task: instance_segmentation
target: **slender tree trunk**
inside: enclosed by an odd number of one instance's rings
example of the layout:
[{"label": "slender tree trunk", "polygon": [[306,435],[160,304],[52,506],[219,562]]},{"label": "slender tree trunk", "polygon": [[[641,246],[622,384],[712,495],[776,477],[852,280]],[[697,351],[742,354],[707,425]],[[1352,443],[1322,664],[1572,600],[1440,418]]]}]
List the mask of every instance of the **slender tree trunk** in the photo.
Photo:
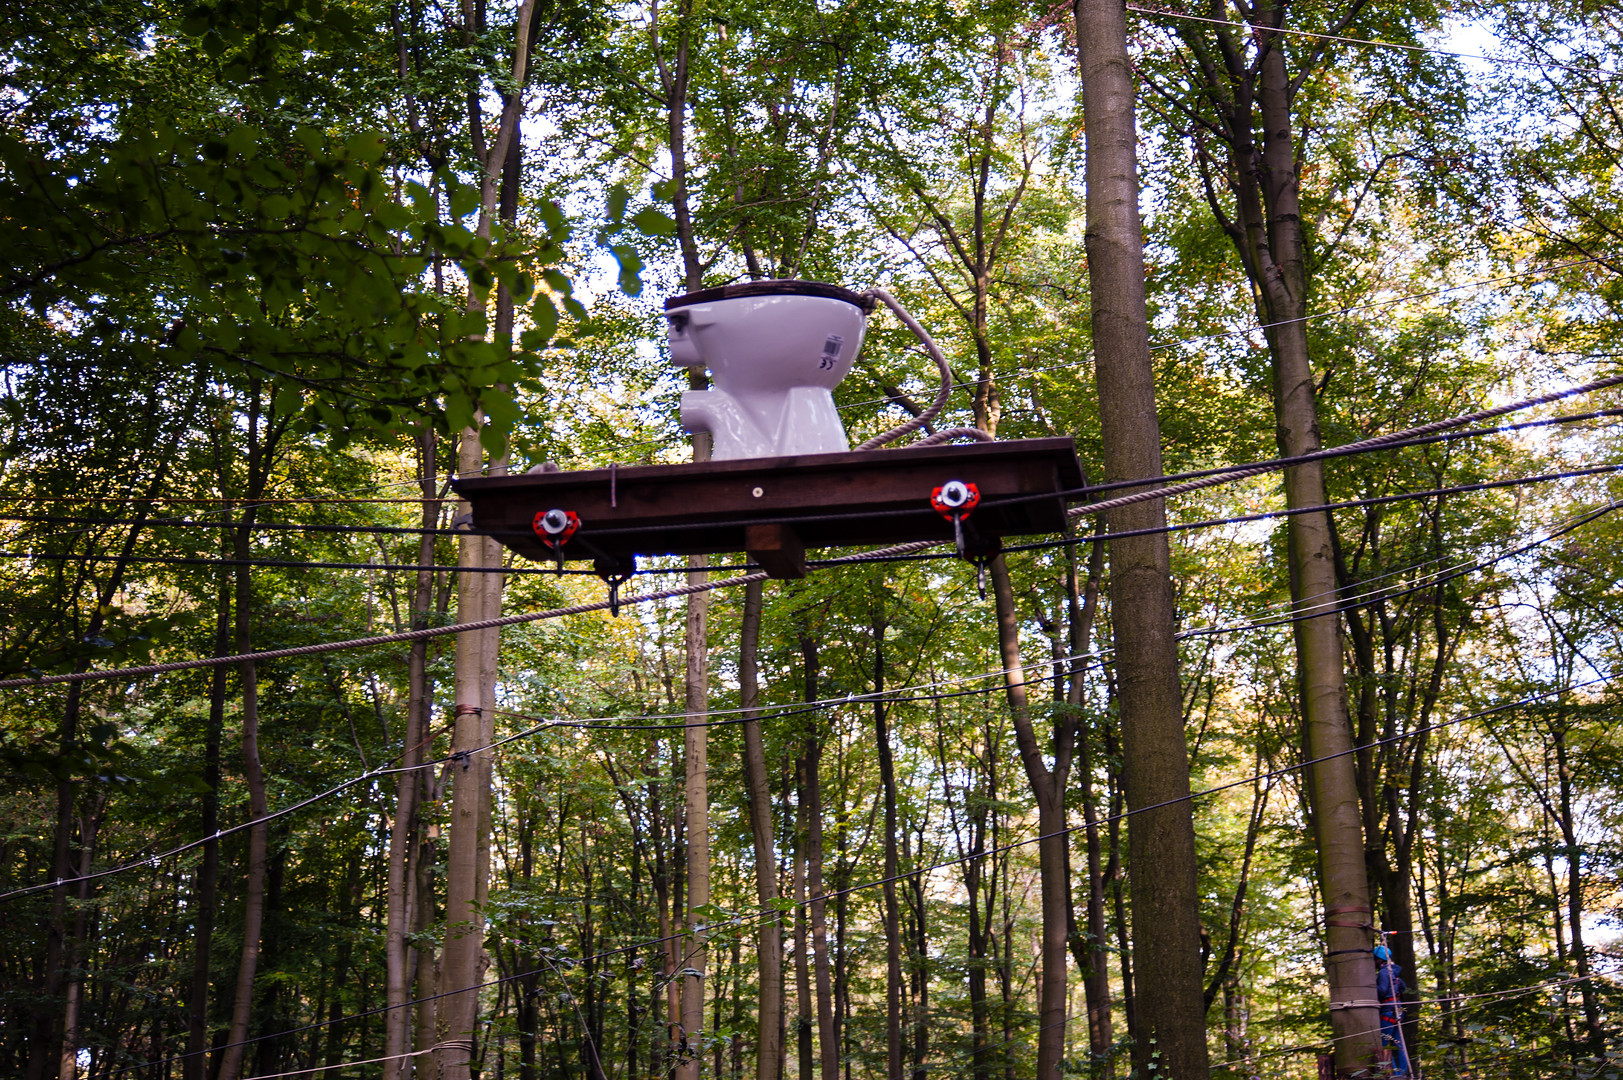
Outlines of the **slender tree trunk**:
[{"label": "slender tree trunk", "polygon": [[[686,949],[683,960],[681,1024],[690,1049],[678,1067],[675,1080],[698,1080],[703,1060],[696,1047],[703,1031],[709,915],[701,911],[710,904],[710,845],[708,785],[708,653],[707,640],[708,592],[688,596],[685,638],[685,677],[686,699],[684,755],[684,780],[687,890]],[[703,556],[689,558],[688,583],[703,583],[708,577]],[[695,460],[708,459],[708,440],[695,439]]]},{"label": "slender tree trunk", "polygon": [[[397,778],[395,811],[390,830],[385,937],[384,1057],[397,1059],[383,1063],[385,1080],[403,1080],[413,1074],[412,1059],[403,1057],[411,1042],[411,1012],[405,1003],[409,1000],[414,957],[408,943],[415,890],[409,857],[419,829],[418,797],[423,781],[415,768],[422,759],[423,744],[432,726],[432,697],[427,670],[428,642],[413,642],[408,653],[407,712],[399,767],[403,769]],[[429,428],[418,437],[419,485],[423,500],[420,523],[426,531],[438,522],[435,433]],[[433,572],[424,570],[417,573],[411,611],[413,630],[427,626],[433,603]],[[434,562],[435,536],[425,531],[418,548],[419,565],[430,565]]]},{"label": "slender tree trunk", "polygon": [[[433,946],[425,944],[416,948],[415,993],[420,1002],[416,1010],[414,1049],[423,1053],[436,1043],[439,1026],[438,1000],[434,998],[439,986],[439,963]],[[411,862],[416,891],[413,907],[413,931],[420,936],[435,922],[438,911],[434,884],[438,876],[434,868],[438,851],[439,825],[425,827]],[[415,1066],[426,1076],[437,1074],[438,1061],[417,1057]]]},{"label": "slender tree trunk", "polygon": [[96,796],[93,807],[80,815],[77,895],[78,909],[74,914],[73,927],[64,952],[64,966],[67,972],[66,998],[64,1010],[64,1034],[58,1070],[58,1080],[77,1080],[81,1038],[80,1021],[82,1009],[84,977],[77,968],[85,959],[82,953],[87,936],[88,904],[91,888],[88,877],[92,869],[95,844],[106,802],[106,794]]},{"label": "slender tree trunk", "polygon": [[897,889],[899,870],[897,847],[899,840],[895,772],[884,698],[885,658],[884,640],[886,626],[882,592],[873,602],[871,627],[874,645],[873,678],[874,725],[884,809],[883,830],[884,854],[883,884],[884,928],[886,947],[886,1078],[898,1080],[903,1076],[903,1044],[902,1003],[903,987],[902,944]]},{"label": "slender tree trunk", "polygon": [[[1196,862],[1175,635],[1177,619],[1165,533],[1113,540],[1110,551],[1112,610],[1128,804],[1134,815],[1129,824],[1134,964],[1142,988],[1136,1020],[1135,1059],[1141,1069],[1182,1080],[1199,1080],[1208,1074],[1196,881]],[[1112,0],[1074,0],[1084,98],[1088,253],[1093,339],[1107,481],[1153,477],[1162,473],[1159,427],[1149,353],[1132,70],[1126,50],[1125,10]],[[1152,499],[1111,513],[1107,521],[1113,531],[1161,528],[1165,523],[1164,502]]]},{"label": "slender tree trunk", "polygon": [[[1094,784],[1092,745],[1085,707],[1087,660],[1098,610],[1099,583],[1104,571],[1104,545],[1098,542],[1091,544],[1085,583],[1079,583],[1074,549],[1067,549],[1066,588],[1069,660],[1063,659],[1057,639],[1055,646],[1056,678],[1062,664],[1066,675],[1063,685],[1056,683],[1056,696],[1073,717],[1077,779],[1084,824],[1087,894],[1084,910],[1086,930],[1078,932],[1073,914],[1069,931],[1073,954],[1082,975],[1091,1060],[1090,1075],[1103,1080],[1114,1079],[1112,1007],[1107,940],[1106,896],[1103,854]],[[1069,862],[1066,891],[1070,894]]]},{"label": "slender tree trunk", "polygon": [[798,1080],[812,1080],[815,1066],[814,1049],[814,1029],[810,966],[808,955],[806,872],[806,836],[807,830],[804,774],[797,768],[796,774],[798,795],[796,841],[792,874],[792,884],[795,913],[794,931],[797,1008],[796,1020]]},{"label": "slender tree trunk", "polygon": [[1041,979],[1039,996],[1037,1077],[1050,1078],[1058,1074],[1064,1055],[1068,1002],[1070,900],[1067,888],[1069,865],[1065,790],[1068,785],[1075,726],[1069,710],[1059,710],[1050,747],[1055,755],[1053,771],[1047,767],[1032,719],[1019,645],[1019,623],[1006,563],[1000,556],[991,565],[1001,658],[1003,663],[1006,695],[1013,719],[1018,750],[1038,811],[1038,854],[1041,896]]},{"label": "slender tree trunk", "polygon": [[[265,783],[258,747],[257,669],[254,660],[239,664],[242,710],[240,742],[245,782],[249,795],[248,870],[245,891],[243,935],[230,1024],[216,1080],[237,1080],[245,1054],[264,915],[268,825],[263,819],[268,811]],[[238,653],[249,654],[253,649],[251,539],[258,506],[251,501],[243,510],[233,537],[233,554],[238,563],[235,586],[235,647]],[[244,493],[249,500],[258,500],[263,491],[274,440],[268,431],[261,441],[261,387],[257,379],[250,382],[247,438],[248,475]]]},{"label": "slender tree trunk", "polygon": [[[187,1006],[188,1031],[183,1069],[184,1080],[203,1080],[207,1073],[208,1021],[211,980],[212,938],[216,916],[219,864],[219,841],[213,837],[219,830],[219,796],[227,669],[218,665],[210,671],[210,700],[204,751],[204,782],[206,789],[202,796],[202,832],[206,838],[192,898],[197,920],[193,932],[193,968]],[[231,590],[223,575],[218,586],[214,655],[225,655],[231,640]]]},{"label": "slender tree trunk", "polygon": [[1588,1047],[1598,1057],[1604,1055],[1605,1035],[1601,1020],[1599,996],[1593,983],[1588,953],[1584,940],[1583,868],[1582,849],[1577,835],[1573,804],[1572,775],[1565,720],[1558,719],[1553,726],[1552,739],[1557,762],[1558,824],[1562,833],[1567,874],[1567,920],[1570,936],[1570,949],[1582,1002]]},{"label": "slender tree trunk", "polygon": [[[838,1080],[839,1051],[834,1023],[834,1004],[828,945],[825,888],[823,871],[824,851],[823,809],[820,773],[823,744],[814,722],[807,724],[802,754],[803,795],[806,823],[807,873],[812,959],[816,990],[816,1015],[821,1080]],[[804,678],[804,700],[809,703],[818,700],[820,665],[818,643],[814,637],[803,632],[800,639]]]},{"label": "slender tree trunk", "polygon": [[[752,838],[758,910],[773,911],[778,899],[777,865],[764,744],[756,708],[759,700],[758,669],[759,630],[763,603],[763,582],[754,582],[746,586],[740,648],[740,691],[744,712],[744,763]],[[782,1068],[781,1015],[783,989],[781,916],[774,915],[757,922],[758,999],[757,1080],[778,1080]]]}]

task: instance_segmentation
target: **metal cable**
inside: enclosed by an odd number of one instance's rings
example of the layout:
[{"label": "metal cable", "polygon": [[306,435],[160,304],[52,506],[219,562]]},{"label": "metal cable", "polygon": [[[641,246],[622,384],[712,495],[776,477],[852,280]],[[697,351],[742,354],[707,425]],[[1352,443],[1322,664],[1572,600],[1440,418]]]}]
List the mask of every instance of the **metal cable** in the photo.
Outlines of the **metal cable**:
[{"label": "metal cable", "polygon": [[[357,649],[519,624],[611,608],[606,600],[537,612],[412,631],[245,654],[125,668],[0,680],[0,689],[122,677],[134,677],[258,660],[268,660]],[[1458,416],[1336,448],[1342,454],[1380,449],[1400,440],[1467,424],[1623,383],[1623,374],[1493,408]],[[1100,513],[1122,506],[1197,490],[1270,472],[1287,464],[1282,460],[1238,467],[1233,471],[1173,486],[1150,489],[1070,509],[1069,517]],[[628,604],[674,598],[768,579],[764,571],[681,586],[659,592],[625,597],[619,603]],[[908,556],[941,545],[939,541],[925,540],[906,543],[824,561],[823,566]]]},{"label": "metal cable", "polygon": [[1399,441],[1474,423],[1575,395],[1592,392],[1623,383],[1623,374],[1518,402],[1448,418],[1401,431],[1362,440],[1326,451],[1314,451],[1291,460],[1281,459],[1250,465],[1185,483],[1142,491],[1069,509],[1070,517],[1099,513],[1153,499],[1159,499],[1236,481],[1329,456],[1341,456],[1381,449]]},{"label": "metal cable", "polygon": [[[1561,694],[1613,681],[1603,677],[1535,694],[1483,710],[1431,724],[1330,755],[1296,763],[1150,805],[1130,809],[1098,819],[1094,825],[1102,825],[1166,807],[1186,803],[1258,781],[1280,777],[1338,758],[1509,710]],[[1085,822],[990,848],[977,854],[947,860],[811,897],[795,906],[800,907],[883,886],[1034,844],[1053,836],[1068,835],[1088,827]],[[392,1006],[386,1006],[249,1038],[236,1045],[247,1045],[384,1014],[398,1008],[408,1008],[455,995],[486,989],[544,972],[539,968],[502,976],[471,986],[431,994]],[[579,960],[602,960],[685,939],[690,935],[683,931],[597,952]],[[777,908],[738,914],[723,925],[741,926],[765,919],[780,918],[784,912]],[[177,1061],[212,1051],[198,1051],[188,1054],[125,1066],[110,1075]]]}]

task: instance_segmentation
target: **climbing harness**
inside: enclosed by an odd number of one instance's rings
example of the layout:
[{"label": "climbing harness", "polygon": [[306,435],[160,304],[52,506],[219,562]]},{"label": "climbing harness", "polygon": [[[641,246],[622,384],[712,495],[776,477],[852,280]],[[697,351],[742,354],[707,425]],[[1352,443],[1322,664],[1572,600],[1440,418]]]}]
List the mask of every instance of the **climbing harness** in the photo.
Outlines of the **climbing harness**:
[{"label": "climbing harness", "polygon": [[[1404,1066],[1404,1071],[1401,1075],[1412,1080],[1417,1074],[1415,1063],[1408,1050],[1403,1030],[1404,1008],[1398,988],[1401,978],[1390,958],[1390,951],[1384,942],[1385,932],[1376,931],[1380,937],[1374,951],[1374,955],[1382,972],[1387,974],[1387,995],[1377,994],[1383,1039],[1392,1037]],[[1394,1034],[1388,1035],[1385,1029],[1389,1023]]]},{"label": "climbing harness", "polygon": [[554,554],[557,564],[557,570],[560,575],[564,568],[563,548],[581,526],[581,520],[575,512],[554,508],[536,514],[532,521],[532,529],[537,536]]}]

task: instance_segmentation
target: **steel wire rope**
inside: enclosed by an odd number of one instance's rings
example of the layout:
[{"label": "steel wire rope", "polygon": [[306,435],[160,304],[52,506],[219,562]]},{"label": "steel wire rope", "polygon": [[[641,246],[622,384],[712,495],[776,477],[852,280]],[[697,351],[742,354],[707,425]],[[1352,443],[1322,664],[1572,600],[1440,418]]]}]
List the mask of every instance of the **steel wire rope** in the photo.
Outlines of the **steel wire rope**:
[{"label": "steel wire rope", "polygon": [[[443,572],[565,576],[597,576],[594,570],[531,566],[474,567],[451,564],[394,564],[260,558],[243,559],[199,556],[131,555],[101,555],[64,552],[0,551],[0,559],[21,561],[30,560],[70,562],[115,562],[139,564],[220,567],[242,566],[290,569],[332,569],[389,572]],[[673,572],[658,567],[642,571],[646,573]]]},{"label": "steel wire rope", "polygon": [[[1442,441],[1450,429],[1622,384],[1623,374],[1470,413],[1458,415],[1342,445],[1296,455],[1147,478],[1113,481],[1071,489],[984,500],[983,507],[1007,506],[1059,498],[1079,498],[1104,491],[1189,480],[1068,509],[1070,517],[1099,513],[1150,499],[1163,498],[1250,478],[1301,464]],[[927,504],[915,508],[697,522],[673,522],[663,527],[673,530],[743,527],[766,524],[810,524],[936,513]],[[581,535],[608,536],[645,531],[639,527],[582,528]],[[1623,415],[1623,410],[1598,410],[1607,415]],[[1497,431],[1497,426],[1474,433],[1484,435]]]},{"label": "steel wire rope", "polygon": [[[496,714],[535,722],[530,727],[502,736],[487,744],[409,766],[381,766],[348,779],[324,791],[258,817],[152,854],[84,875],[53,880],[0,893],[0,903],[23,896],[152,866],[207,844],[291,814],[369,780],[388,775],[425,770],[462,761],[550,729],[659,731],[727,726],[758,720],[772,721],[849,704],[866,704],[881,700],[889,704],[902,704],[1000,692],[1002,684],[935,694],[893,696],[918,687],[902,687],[880,694],[849,695],[812,702],[742,709],[708,710],[710,714],[755,712],[760,715],[694,722],[654,724],[620,722],[628,720],[679,719],[690,714],[682,713],[626,717],[612,716],[570,719],[543,717],[513,710],[495,709]],[[1030,678],[1026,685],[1040,685],[1075,673],[1071,670]],[[1080,657],[1065,657],[1031,665],[1034,669],[1071,663]],[[993,679],[1007,674],[1002,670],[975,677]],[[1079,654],[1082,658],[1098,654]]]},{"label": "steel wire rope", "polygon": [[1148,8],[1126,3],[1125,9],[1143,15],[1155,15],[1221,26],[1254,34],[1278,34],[1311,39],[1475,60],[1493,63],[1571,71],[1591,76],[1612,79],[1623,77],[1623,73],[1553,61],[1526,60],[1512,57],[1501,57],[1461,52],[1428,46],[1361,38],[1248,23],[1237,23],[1226,20],[1200,16],[1163,8]]},{"label": "steel wire rope", "polygon": [[[1395,444],[1575,396],[1623,384],[1623,375],[1616,375],[1531,398],[1447,418],[1325,449],[1317,450],[1287,458],[1278,458],[1231,467],[1201,471],[1200,478],[1071,508],[1068,513],[1071,517],[1097,513],[1152,499],[1164,498],[1256,476],[1300,464],[1392,448]],[[996,500],[997,506],[1033,500],[1023,496]],[[1136,487],[1131,481],[1111,481],[1111,488]],[[1097,489],[1090,488],[1077,494],[1088,494]]]},{"label": "steel wire rope", "polygon": [[[292,647],[285,649],[126,668],[0,680],[0,689],[162,673],[257,660],[317,654],[434,637],[517,624],[611,608],[609,600],[530,613],[370,637]],[[1395,441],[1495,417],[1623,382],[1622,374],[1578,386],[1364,440],[1335,449],[1342,452],[1382,449]],[[1201,489],[1262,474],[1284,466],[1284,458],[1242,466],[1233,471],[1167,487],[1151,488],[1069,510],[1069,517],[1100,513],[1125,505]],[[637,603],[684,596],[766,579],[764,571],[680,586],[652,594],[634,594],[620,603]],[[824,566],[875,560],[879,556],[906,556],[938,546],[938,542],[928,540],[899,544],[857,555],[843,556],[821,562]]]},{"label": "steel wire rope", "polygon": [[[171,518],[93,518],[70,515],[0,514],[0,520],[33,524],[88,526],[119,526],[140,525],[153,528],[249,529],[253,531],[282,531],[345,534],[371,534],[523,536],[534,535],[532,530],[514,530],[403,526],[257,521],[251,524]],[[1463,431],[1452,431],[1390,444],[1385,448],[1392,449],[1585,421],[1623,416],[1623,408],[1611,408]],[[1229,471],[1237,466],[1222,466],[1159,476],[1156,481],[1182,480]],[[1145,481],[1119,481],[1112,483],[1092,485],[1082,490],[1093,492],[1137,485]]]},{"label": "steel wire rope", "polygon": [[[30,893],[96,879],[150,865],[251,827],[259,822],[275,820],[376,776],[431,768],[503,746],[551,728],[591,730],[671,730],[732,725],[749,721],[751,716],[737,716],[724,720],[655,724],[620,722],[630,720],[682,720],[688,713],[653,714],[562,720],[508,710],[495,710],[499,714],[537,722],[532,727],[504,736],[485,746],[408,767],[381,767],[278,811],[170,849],[88,875],[48,882],[0,894],[0,902]],[[1001,692],[1005,685],[961,689],[942,693],[902,696],[908,692],[961,681],[998,678],[1009,674],[1009,668],[983,674],[902,687],[878,695],[866,693],[773,707],[748,709],[707,710],[711,714],[756,713],[755,720],[775,720],[847,704],[865,704],[879,701],[894,704],[934,701]],[[1332,610],[1338,613],[1430,588],[1533,549],[1622,506],[1615,501],[1552,528],[1545,535],[1488,559],[1456,566],[1415,584],[1347,597]],[[1079,669],[1069,667],[1025,680],[1029,687],[1102,667],[1113,650],[1104,649],[1022,665],[1034,669],[1054,669],[1083,660],[1095,660]],[[1322,607],[1281,619],[1215,627],[1191,628],[1174,635],[1179,640],[1285,625],[1331,613]]]},{"label": "steel wire rope", "polygon": [[1623,464],[1607,464],[1491,481],[1481,481],[1445,487],[1402,492],[1240,515],[1235,515],[1151,528],[1110,532],[1009,546],[1001,550],[1008,553],[1068,547],[1098,540],[1108,540],[1226,526],[1335,510],[1382,505],[1398,502],[1499,489],[1511,487],[1612,474],[1623,470]]},{"label": "steel wire rope", "polygon": [[[1006,553],[1052,549],[1085,543],[1217,527],[1326,511],[1362,507],[1445,495],[1465,493],[1611,473],[1623,469],[1623,465],[1606,465],[1493,481],[1487,481],[1320,504],[1189,522],[1143,529],[1091,534],[1086,536],[1008,546],[1002,549]],[[595,570],[513,565],[490,567],[469,567],[447,564],[393,564],[298,560],[142,555],[97,555],[73,553],[0,551],[0,559],[134,563],[163,565],[250,566],[292,569],[337,569],[394,572],[455,572],[555,576],[598,576]],[[639,575],[681,573],[680,568],[644,567],[634,570]],[[754,570],[759,566],[748,564],[713,566],[709,569]],[[808,566],[832,565],[834,560],[808,560]],[[989,501],[984,505],[997,506],[1022,499]],[[493,531],[470,535],[510,535],[509,531]],[[1107,485],[1111,487],[1137,486],[1137,481]],[[898,511],[875,511],[872,515],[891,515]],[[951,553],[942,553],[931,558],[957,557]],[[1451,436],[1444,435],[1418,441],[1434,441]],[[1623,415],[1623,409],[1606,412]],[[786,521],[814,519],[782,519]]]},{"label": "steel wire rope", "polygon": [[282,1078],[307,1075],[330,1070],[335,1072],[354,1067],[412,1058],[444,1050],[460,1049],[472,1055],[474,1048],[472,1039],[460,1040],[447,1040],[419,1050],[367,1059],[264,1074],[243,1078],[243,1080],[278,1080]]},{"label": "steel wire rope", "polygon": [[[1093,825],[1108,824],[1151,811],[1190,802],[1262,780],[1282,777],[1322,763],[1538,702],[1553,696],[1612,682],[1614,677],[1601,677],[1533,694],[1464,715],[1420,726],[1410,731],[1317,758],[1305,760],[1145,806],[1127,809],[1098,819]],[[799,908],[894,883],[1034,844],[1055,836],[1065,836],[1088,827],[1085,822],[993,847],[977,854],[950,859],[807,898],[793,906]],[[344,1023],[496,986],[543,972],[539,967],[464,987],[424,996],[406,1001],[252,1037],[228,1046],[244,1046]],[[607,959],[688,938],[688,931],[655,937],[576,958],[577,962]],[[781,917],[784,911],[777,908],[743,913],[713,924],[709,927],[743,927],[765,919]],[[125,1066],[108,1074],[114,1075],[159,1064],[167,1064],[227,1048],[222,1046]]]},{"label": "steel wire rope", "polygon": [[[1151,345],[1152,352],[1214,339],[1258,332],[1281,326],[1390,306],[1412,300],[1468,290],[1593,263],[1609,261],[1607,256],[1589,256],[1481,280],[1405,294],[1397,297],[1329,310],[1287,320],[1258,324],[1239,329],[1214,332]],[[1075,366],[1046,365],[1017,369],[1000,377],[1006,379],[1054,371],[1075,371]],[[845,409],[874,404],[896,403],[892,397],[868,399],[839,407]],[[962,381],[953,384],[953,389],[965,389],[977,386],[978,382]]]},{"label": "steel wire rope", "polygon": [[[0,690],[119,677],[135,677],[238,663],[250,660],[270,660],[372,647],[536,621],[610,608],[610,602],[606,600],[524,614],[361,638],[311,644],[245,654],[237,654],[133,667],[0,680]],[[767,579],[765,572],[754,573],[687,585],[649,594],[637,594],[619,599],[622,605],[677,597]],[[880,561],[895,561],[941,545],[928,539],[816,562],[821,567]],[[1085,506],[1084,511],[1106,509],[1122,504],[1123,499]],[[1616,471],[1623,466],[1600,466],[1588,471]],[[1086,537],[1051,543],[1050,545],[1087,542]],[[1299,508],[1297,512],[1322,509],[1322,507]],[[1126,500],[1138,501],[1138,496],[1125,496]],[[1218,519],[1211,524],[1224,524],[1227,519]],[[1171,531],[1168,526],[1156,531]]]}]

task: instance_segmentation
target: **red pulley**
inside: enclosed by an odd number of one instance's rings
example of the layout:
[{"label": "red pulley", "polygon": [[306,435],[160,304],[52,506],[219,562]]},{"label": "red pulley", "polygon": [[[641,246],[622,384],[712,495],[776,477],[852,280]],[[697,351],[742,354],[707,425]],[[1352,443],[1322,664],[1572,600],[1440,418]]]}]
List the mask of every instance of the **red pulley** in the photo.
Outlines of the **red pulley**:
[{"label": "red pulley", "polygon": [[978,504],[981,497],[977,485],[956,480],[951,480],[941,486],[934,488],[931,494],[931,506],[944,518],[956,522],[968,517]]}]

